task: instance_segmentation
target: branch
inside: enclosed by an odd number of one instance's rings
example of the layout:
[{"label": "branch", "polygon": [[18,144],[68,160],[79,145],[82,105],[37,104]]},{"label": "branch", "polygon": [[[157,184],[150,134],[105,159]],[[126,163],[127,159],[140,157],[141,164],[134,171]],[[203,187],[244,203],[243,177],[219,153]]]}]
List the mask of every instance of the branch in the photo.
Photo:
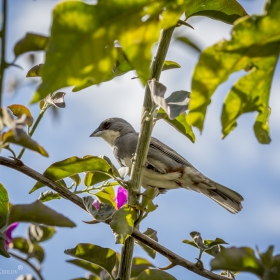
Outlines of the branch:
[{"label": "branch", "polygon": [[1,39],[1,57],[0,76],[0,106],[1,108],[2,101],[3,83],[4,69],[5,71],[6,65],[5,57],[6,41],[6,32],[7,14],[7,0],[2,0],[2,20]]},{"label": "branch", "polygon": [[21,261],[25,263],[32,268],[37,275],[40,280],[44,280],[44,279],[41,274],[39,270],[30,262],[26,259],[21,257],[21,256],[15,254],[9,251],[9,254],[13,257],[20,260]]},{"label": "branch", "polygon": [[[128,202],[129,205],[137,205],[139,199],[138,195],[140,191],[142,169],[145,164],[152,132],[153,124],[153,120],[152,116],[155,105],[152,100],[149,86],[146,85],[145,94],[143,105],[141,125],[135,156],[135,161],[132,166],[131,176],[128,185],[128,193],[129,191]],[[150,80],[154,78],[158,81],[160,76],[164,62],[169,46],[173,32],[175,27],[173,27],[162,31],[156,53],[151,66]],[[125,242],[122,249],[120,265],[119,266],[118,279],[125,280],[130,280],[130,273],[133,255],[134,243],[134,239],[130,236]],[[124,252],[126,248],[127,252]]]},{"label": "branch", "polygon": [[[176,265],[179,265],[195,273],[208,279],[219,280],[228,280],[229,278],[219,275],[205,269],[201,269],[194,263],[188,261],[158,243],[134,228],[132,235],[132,237],[143,243],[156,251],[170,260],[170,262]],[[36,171],[23,164],[20,160],[16,159],[10,159],[0,156],[0,164],[16,170],[44,184],[61,195],[63,197],[69,200],[81,208],[86,211],[86,210],[81,198],[65,188],[61,187],[60,185]]]}]

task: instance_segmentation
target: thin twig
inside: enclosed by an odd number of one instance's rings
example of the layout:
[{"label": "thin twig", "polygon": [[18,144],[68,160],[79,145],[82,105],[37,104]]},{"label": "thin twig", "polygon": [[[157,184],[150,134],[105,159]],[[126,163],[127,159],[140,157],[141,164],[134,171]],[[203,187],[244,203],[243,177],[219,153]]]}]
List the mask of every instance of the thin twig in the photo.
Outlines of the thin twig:
[{"label": "thin twig", "polygon": [[32,269],[36,274],[40,280],[44,280],[44,278],[42,276],[40,271],[30,262],[26,259],[21,257],[22,256],[20,256],[9,251],[9,254],[13,257],[20,260],[21,261],[25,263],[32,268]]},{"label": "thin twig", "polygon": [[0,76],[0,108],[2,105],[2,96],[4,84],[3,82],[4,80],[4,73],[6,66],[5,56],[6,44],[6,32],[7,14],[7,0],[2,0],[2,20],[1,39],[1,57]]},{"label": "thin twig", "polygon": [[[31,138],[41,120],[43,116],[46,111],[50,106],[45,102],[40,112],[38,117],[33,125],[29,134],[29,135]],[[27,148],[22,148],[22,149],[19,154],[17,158],[20,159],[23,155],[26,149]]]}]

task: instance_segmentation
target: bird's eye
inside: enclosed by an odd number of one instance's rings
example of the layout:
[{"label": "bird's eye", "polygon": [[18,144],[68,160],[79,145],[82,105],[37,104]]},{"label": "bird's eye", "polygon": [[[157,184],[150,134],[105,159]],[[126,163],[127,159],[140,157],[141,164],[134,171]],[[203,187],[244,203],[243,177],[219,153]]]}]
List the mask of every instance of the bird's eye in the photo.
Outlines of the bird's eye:
[{"label": "bird's eye", "polygon": [[110,122],[105,122],[103,126],[106,131],[109,127],[110,125]]}]

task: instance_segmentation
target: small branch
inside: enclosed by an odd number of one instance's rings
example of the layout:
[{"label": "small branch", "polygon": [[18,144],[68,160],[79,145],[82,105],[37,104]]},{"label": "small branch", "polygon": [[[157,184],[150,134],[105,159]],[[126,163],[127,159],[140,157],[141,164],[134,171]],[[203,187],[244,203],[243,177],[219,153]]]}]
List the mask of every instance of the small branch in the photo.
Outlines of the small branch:
[{"label": "small branch", "polygon": [[2,105],[2,97],[4,83],[3,85],[4,72],[6,67],[5,55],[6,45],[6,33],[7,15],[7,0],[2,0],[2,20],[1,39],[1,57],[0,76],[0,108]]},{"label": "small branch", "polygon": [[[147,236],[143,234],[138,230],[134,228],[132,235],[132,237],[143,243],[156,251],[170,260],[170,262],[174,264],[179,265],[191,271],[208,279],[219,280],[228,280],[229,278],[219,275],[205,269],[199,268],[196,264],[189,261],[181,257],[168,249]],[[21,161],[9,159],[4,157],[0,156],[0,164],[16,170],[44,184],[61,195],[63,197],[71,201],[75,204],[81,208],[86,211],[86,209],[83,203],[81,198],[65,188],[62,187],[57,183],[25,165]]]},{"label": "small branch", "polygon": [[9,251],[9,254],[13,257],[20,260],[21,261],[25,263],[30,267],[32,268],[32,269],[37,275],[40,280],[44,280],[44,278],[42,276],[40,271],[30,262],[26,259],[21,257],[21,256],[15,254]]},{"label": "small branch", "polygon": [[201,267],[196,264],[189,261],[176,254],[160,244],[149,237],[143,234],[139,231],[136,229],[133,230],[132,236],[139,241],[140,241],[151,248],[155,250],[159,253],[167,258],[174,265],[178,265],[183,267],[199,275],[204,277],[204,278],[216,280],[228,280],[229,278],[219,275],[205,269],[201,269]]}]

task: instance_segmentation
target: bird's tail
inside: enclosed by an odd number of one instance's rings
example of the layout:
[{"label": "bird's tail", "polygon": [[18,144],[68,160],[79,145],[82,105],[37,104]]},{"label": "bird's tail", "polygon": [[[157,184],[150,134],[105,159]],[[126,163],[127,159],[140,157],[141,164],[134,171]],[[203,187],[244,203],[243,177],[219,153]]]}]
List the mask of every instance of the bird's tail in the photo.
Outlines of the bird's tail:
[{"label": "bird's tail", "polygon": [[242,208],[242,206],[241,202],[244,200],[242,196],[236,192],[228,188],[213,181],[210,181],[207,185],[211,185],[211,188],[199,188],[199,191],[213,200],[219,204],[230,212],[235,214],[235,213],[239,212]]}]

